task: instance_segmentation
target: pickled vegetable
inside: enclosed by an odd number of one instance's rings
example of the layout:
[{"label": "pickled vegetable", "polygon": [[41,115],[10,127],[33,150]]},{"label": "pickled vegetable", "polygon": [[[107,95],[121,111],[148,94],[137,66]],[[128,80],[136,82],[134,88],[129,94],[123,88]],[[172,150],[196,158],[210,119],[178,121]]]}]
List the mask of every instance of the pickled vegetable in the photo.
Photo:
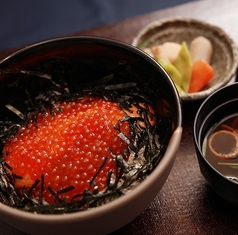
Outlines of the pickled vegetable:
[{"label": "pickled vegetable", "polygon": [[181,73],[182,77],[182,82],[181,87],[186,93],[189,91],[190,79],[191,79],[192,67],[193,66],[188,48],[186,42],[183,42],[182,45],[181,49],[176,59],[173,64],[178,70]]}]

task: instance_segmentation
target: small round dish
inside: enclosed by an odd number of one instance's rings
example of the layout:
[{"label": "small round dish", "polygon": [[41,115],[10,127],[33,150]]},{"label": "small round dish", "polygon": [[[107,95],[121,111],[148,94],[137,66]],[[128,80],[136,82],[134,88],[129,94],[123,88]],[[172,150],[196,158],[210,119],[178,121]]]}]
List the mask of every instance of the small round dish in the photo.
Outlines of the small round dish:
[{"label": "small round dish", "polygon": [[210,185],[219,196],[229,202],[238,205],[238,197],[237,199],[238,191],[238,170],[237,148],[233,146],[238,145],[238,139],[237,128],[231,128],[236,122],[229,120],[235,120],[238,115],[237,106],[238,108],[238,94],[237,96],[238,83],[235,83],[222,88],[215,92],[204,101],[197,112],[194,123],[194,143],[201,172]]},{"label": "small round dish", "polygon": [[213,78],[201,91],[193,93],[187,93],[179,95],[183,101],[203,100],[218,89],[233,81],[237,67],[238,58],[237,47],[234,41],[220,28],[202,21],[194,19],[177,18],[155,21],[144,27],[134,39],[132,45],[137,47],[143,50],[144,48],[162,44],[166,42],[172,42],[181,43],[185,41],[188,45],[196,37],[203,36],[209,39],[213,47],[213,52],[211,60],[211,66],[215,69],[215,74]]}]

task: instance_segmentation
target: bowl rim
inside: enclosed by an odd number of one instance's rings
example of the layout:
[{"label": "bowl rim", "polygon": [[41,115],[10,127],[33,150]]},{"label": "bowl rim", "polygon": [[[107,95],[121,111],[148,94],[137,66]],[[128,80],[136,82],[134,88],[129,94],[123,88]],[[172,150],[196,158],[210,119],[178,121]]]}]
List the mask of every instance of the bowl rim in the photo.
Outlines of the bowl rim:
[{"label": "bowl rim", "polygon": [[[90,218],[97,218],[102,215],[119,208],[123,205],[134,200],[139,195],[146,191],[155,184],[159,176],[162,174],[163,170],[161,169],[166,169],[173,161],[174,163],[175,156],[174,156],[179,147],[182,133],[182,113],[181,100],[174,84],[171,79],[166,79],[168,80],[168,84],[174,92],[175,99],[177,107],[176,106],[177,112],[177,119],[176,128],[173,133],[168,146],[164,155],[160,162],[147,178],[136,187],[132,191],[125,195],[103,205],[89,210],[81,211],[72,213],[58,214],[35,214],[31,212],[27,212],[16,208],[11,207],[0,202],[0,214],[6,214],[13,217],[35,222],[44,222],[48,224],[58,224],[59,222],[63,224],[70,222],[76,221],[80,223],[89,219]],[[62,37],[41,41],[30,45],[20,49],[12,53],[0,61],[0,67],[9,61],[11,62],[12,58],[34,48],[43,46],[52,43],[67,40],[92,40],[98,43],[103,43],[115,46],[116,47],[122,48],[143,57],[143,59],[150,63],[163,74],[165,72],[163,68],[146,53],[135,47],[127,43],[126,43],[112,39],[95,36],[68,36],[66,37]]]},{"label": "bowl rim", "polygon": [[227,73],[224,80],[205,90],[193,93],[180,94],[180,96],[183,102],[200,101],[205,99],[211,94],[215,91],[228,84],[234,77],[236,73],[236,71],[238,67],[238,47],[234,40],[221,28],[208,22],[199,19],[186,17],[170,17],[162,19],[153,21],[141,29],[137,35],[133,40],[132,45],[136,47],[138,46],[140,38],[146,34],[146,33],[155,28],[159,28],[167,24],[172,24],[178,22],[182,23],[198,25],[198,24],[203,26],[208,29],[212,30],[215,34],[222,36],[230,47],[232,53],[232,57],[233,59],[231,64],[231,68]]}]

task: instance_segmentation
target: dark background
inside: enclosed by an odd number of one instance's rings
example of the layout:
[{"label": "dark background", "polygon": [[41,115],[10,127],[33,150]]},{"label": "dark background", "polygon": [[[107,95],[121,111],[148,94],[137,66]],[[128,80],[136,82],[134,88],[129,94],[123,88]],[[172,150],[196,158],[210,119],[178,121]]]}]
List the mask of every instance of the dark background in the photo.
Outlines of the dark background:
[{"label": "dark background", "polygon": [[1,0],[0,13],[0,51],[10,48],[22,46],[42,40],[67,34],[114,22],[138,15],[185,3],[193,0],[55,0],[40,0],[36,1],[32,0]]}]

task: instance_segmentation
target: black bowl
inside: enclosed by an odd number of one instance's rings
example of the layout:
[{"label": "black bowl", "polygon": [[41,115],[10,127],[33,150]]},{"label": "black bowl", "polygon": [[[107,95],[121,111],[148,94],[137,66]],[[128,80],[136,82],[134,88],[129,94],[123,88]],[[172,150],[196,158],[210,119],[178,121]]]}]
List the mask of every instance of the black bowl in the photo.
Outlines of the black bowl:
[{"label": "black bowl", "polygon": [[[101,89],[100,84],[104,81],[109,82],[107,89],[116,88],[119,90],[126,85],[128,94],[131,92],[130,88],[135,84],[146,93],[155,106],[156,113],[163,113],[163,110],[171,116],[171,122],[163,127],[171,130],[171,134],[167,140],[168,144],[159,163],[143,182],[129,192],[119,198],[98,207],[88,210],[60,215],[51,214],[45,215],[32,213],[13,208],[2,203],[0,209],[0,219],[19,229],[31,234],[75,234],[75,230],[83,234],[106,234],[124,225],[133,219],[144,210],[158,193],[167,179],[173,165],[180,142],[182,132],[181,121],[182,113],[180,99],[174,84],[168,75],[158,63],[140,50],[130,45],[112,40],[94,37],[66,37],[38,43],[22,49],[14,53],[0,62],[0,119],[10,118],[13,119],[18,118],[17,114],[10,117],[9,111],[6,108],[6,104],[11,103],[19,110],[24,110],[24,102],[26,94],[25,89],[30,87],[30,96],[34,96],[39,90],[47,88],[49,84],[45,78],[44,82],[38,82],[39,86],[31,86],[37,78],[45,74],[37,74],[38,76],[31,76],[37,67],[38,71],[48,60],[52,72],[55,60],[64,61],[60,65],[60,71],[64,71],[64,75],[72,91],[76,87],[92,88],[94,85]],[[19,89],[19,76],[24,75],[30,70],[31,72],[30,77],[25,76],[21,85],[22,89]],[[80,66],[80,73],[78,73],[78,67],[71,63],[73,60],[80,60],[85,66]],[[115,85],[111,76],[111,71],[117,71],[117,82]],[[66,62],[70,63],[64,68]],[[55,70],[59,71],[59,65]]]},{"label": "black bowl", "polygon": [[205,157],[204,154],[204,142],[209,132],[211,132],[212,128],[230,117],[237,116],[238,114],[238,92],[238,84],[236,83],[223,88],[222,88],[214,93],[205,100],[200,107],[195,117],[194,126],[194,141],[198,160],[201,172],[210,185],[219,196],[224,199],[233,204],[238,204],[238,183],[228,177],[225,176],[213,167]]}]

